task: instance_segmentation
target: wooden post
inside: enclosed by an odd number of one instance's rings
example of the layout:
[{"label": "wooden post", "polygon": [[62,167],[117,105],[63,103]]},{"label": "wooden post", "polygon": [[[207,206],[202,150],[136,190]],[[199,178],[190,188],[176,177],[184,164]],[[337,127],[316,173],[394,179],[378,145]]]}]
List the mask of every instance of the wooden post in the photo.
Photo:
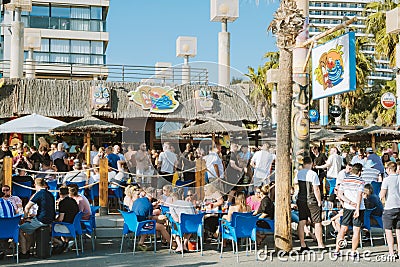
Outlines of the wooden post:
[{"label": "wooden post", "polygon": [[[89,165],[91,161],[90,160],[91,142],[91,133],[89,132],[87,132],[86,137],[86,166],[90,166]],[[89,176],[90,178],[90,172],[89,170],[86,173],[88,178]]]},{"label": "wooden post", "polygon": [[206,169],[206,164],[204,160],[202,159],[197,159],[196,162],[196,169],[195,178],[196,184],[195,182],[196,189],[196,193],[198,200],[203,200],[204,196],[205,175]]},{"label": "wooden post", "polygon": [[13,166],[12,162],[12,158],[7,156],[3,160],[3,169],[4,181],[4,185],[9,185],[11,190],[12,188],[12,166]]},{"label": "wooden post", "polygon": [[108,215],[108,159],[104,158],[103,158],[101,159],[100,160],[100,166],[99,172],[100,176],[99,187],[99,197],[100,215]]},{"label": "wooden post", "polygon": [[375,151],[376,145],[376,141],[375,136],[376,135],[372,134],[371,139],[371,146],[374,151]]}]

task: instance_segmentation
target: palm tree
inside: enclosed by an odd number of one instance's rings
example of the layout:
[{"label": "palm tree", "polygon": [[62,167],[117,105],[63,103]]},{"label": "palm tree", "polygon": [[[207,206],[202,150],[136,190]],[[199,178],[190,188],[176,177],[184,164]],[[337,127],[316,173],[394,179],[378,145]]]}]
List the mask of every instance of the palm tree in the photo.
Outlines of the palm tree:
[{"label": "palm tree", "polygon": [[366,29],[366,33],[373,34],[375,42],[375,52],[377,58],[382,59],[386,58],[389,59],[391,67],[395,65],[395,61],[396,45],[399,40],[398,34],[386,34],[386,12],[391,10],[397,7],[398,5],[395,0],[380,0],[382,1],[371,2],[367,4],[364,12],[367,14],[367,18],[365,21]]},{"label": "palm tree", "polygon": [[277,109],[278,113],[277,130],[277,142],[276,173],[275,218],[275,232],[274,237],[276,250],[282,250],[288,252],[292,249],[291,222],[290,207],[290,189],[292,177],[292,160],[290,156],[292,131],[291,130],[291,119],[293,91],[292,85],[293,73],[292,67],[293,59],[292,49],[295,44],[295,39],[300,31],[303,29],[304,19],[295,2],[291,0],[282,0],[278,9],[275,13],[269,28],[277,38],[277,45],[280,51],[279,62],[279,67],[281,74],[280,81],[278,84],[278,98]]},{"label": "palm tree", "polygon": [[265,108],[271,104],[271,99],[272,85],[266,85],[266,74],[269,69],[275,69],[279,67],[279,52],[267,52],[263,58],[267,58],[268,60],[263,66],[259,66],[256,73],[255,69],[249,66],[248,69],[249,72],[245,75],[250,78],[250,79],[256,87],[250,92],[250,99],[253,103],[253,105],[257,107],[257,112],[259,115],[262,114],[262,110],[264,107],[266,116],[270,116],[270,110]]}]

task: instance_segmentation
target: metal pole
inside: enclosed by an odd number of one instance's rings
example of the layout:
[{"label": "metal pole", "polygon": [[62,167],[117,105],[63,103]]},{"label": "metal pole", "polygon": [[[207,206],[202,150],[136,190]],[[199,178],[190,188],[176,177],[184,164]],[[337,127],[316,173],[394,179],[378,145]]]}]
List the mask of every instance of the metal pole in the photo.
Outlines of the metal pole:
[{"label": "metal pole", "polygon": [[35,78],[35,64],[33,56],[33,50],[31,47],[28,51],[28,57],[26,63],[27,61],[26,68],[26,78],[31,78],[31,79]]},{"label": "metal pole", "polygon": [[184,63],[182,67],[182,84],[190,84],[190,71],[189,60],[189,56],[187,55],[185,56],[184,57]]},{"label": "metal pole", "polygon": [[228,20],[224,19],[221,24],[222,24],[221,30],[222,30],[218,35],[218,76],[219,80],[218,82],[220,86],[229,86],[230,82],[230,34],[227,30],[227,21]]},{"label": "metal pole", "polygon": [[23,78],[23,60],[24,56],[23,53],[24,39],[23,35],[24,27],[23,23],[21,21],[21,8],[16,8],[14,12],[14,19],[11,25],[12,36],[11,37],[11,45],[10,68],[10,78]]}]

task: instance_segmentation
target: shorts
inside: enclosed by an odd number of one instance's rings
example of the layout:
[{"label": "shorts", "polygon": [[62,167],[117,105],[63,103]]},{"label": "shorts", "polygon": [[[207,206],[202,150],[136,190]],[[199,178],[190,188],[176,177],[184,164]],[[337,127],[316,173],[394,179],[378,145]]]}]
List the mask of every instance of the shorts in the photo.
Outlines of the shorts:
[{"label": "shorts", "polygon": [[393,208],[395,209],[384,210],[383,213],[382,217],[383,225],[384,229],[389,230],[394,229],[400,229],[400,208]]},{"label": "shorts", "polygon": [[322,221],[322,211],[321,207],[319,207],[317,203],[311,203],[304,201],[297,201],[299,221],[306,220],[308,220],[309,217],[313,223],[321,223]]},{"label": "shorts", "polygon": [[44,226],[46,226],[49,224],[45,224],[41,222],[35,217],[33,218],[32,218],[30,222],[26,222],[24,223],[20,226],[20,230],[26,233],[27,234],[33,234],[35,231],[37,229]]},{"label": "shorts", "polygon": [[322,208],[316,203],[308,203],[307,205],[310,212],[310,217],[312,222],[315,223],[321,223],[322,221]]},{"label": "shorts", "polygon": [[311,218],[311,213],[309,209],[308,205],[306,201],[297,201],[298,213],[299,221],[308,220],[308,218]]},{"label": "shorts", "polygon": [[342,218],[341,225],[346,226],[362,227],[364,222],[364,210],[361,210],[360,209],[358,218],[353,218],[353,217],[355,210],[348,209],[344,209]]}]

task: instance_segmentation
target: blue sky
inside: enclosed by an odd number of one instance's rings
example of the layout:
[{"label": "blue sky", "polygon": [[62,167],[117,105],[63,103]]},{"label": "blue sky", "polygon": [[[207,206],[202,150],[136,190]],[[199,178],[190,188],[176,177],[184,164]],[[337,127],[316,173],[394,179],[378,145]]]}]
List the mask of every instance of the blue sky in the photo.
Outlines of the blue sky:
[{"label": "blue sky", "polygon": [[[176,40],[178,36],[197,36],[197,57],[189,59],[191,62],[198,61],[218,62],[218,33],[221,29],[221,23],[210,21],[210,0],[110,0],[107,29],[110,33],[110,40],[107,50],[107,64],[116,64],[150,66],[154,66],[156,62],[170,62],[174,65],[183,63],[183,58],[176,58],[175,51]],[[231,67],[238,69],[242,73],[247,73],[247,66],[257,67],[265,62],[262,57],[266,51],[276,51],[275,40],[272,34],[267,32],[267,28],[272,19],[273,14],[279,5],[279,1],[263,0],[248,0],[239,0],[239,18],[233,23],[228,23],[228,30],[231,34]],[[237,77],[240,73],[231,71],[231,76]]]}]

